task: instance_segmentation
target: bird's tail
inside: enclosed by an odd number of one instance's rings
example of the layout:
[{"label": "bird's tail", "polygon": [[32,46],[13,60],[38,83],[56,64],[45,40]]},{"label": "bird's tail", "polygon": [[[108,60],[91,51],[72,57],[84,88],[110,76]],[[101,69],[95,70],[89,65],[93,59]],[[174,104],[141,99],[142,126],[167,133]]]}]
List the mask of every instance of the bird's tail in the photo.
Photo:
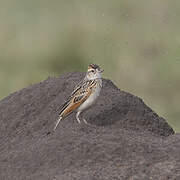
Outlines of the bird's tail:
[{"label": "bird's tail", "polygon": [[55,131],[58,125],[62,119],[62,115],[61,117],[60,115],[57,121],[53,130],[54,131]]}]

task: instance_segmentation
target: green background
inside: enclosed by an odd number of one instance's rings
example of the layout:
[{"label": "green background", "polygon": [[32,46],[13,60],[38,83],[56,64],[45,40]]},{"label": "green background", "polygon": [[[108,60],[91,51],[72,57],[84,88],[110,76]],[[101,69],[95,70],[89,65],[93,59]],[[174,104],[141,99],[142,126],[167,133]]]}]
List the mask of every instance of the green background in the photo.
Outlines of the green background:
[{"label": "green background", "polygon": [[85,71],[89,63],[95,63],[101,66],[105,70],[104,77],[110,79],[121,89],[129,92],[142,98],[153,110],[166,119],[176,132],[180,132],[180,123],[179,119],[180,111],[180,82],[179,84],[180,71],[180,0],[174,0],[169,1],[161,0],[152,0],[148,1],[142,0],[70,0],[0,0],[0,97],[1,99],[7,96],[11,93],[31,84],[39,82],[45,79],[49,76],[58,76],[65,72],[74,71]]}]

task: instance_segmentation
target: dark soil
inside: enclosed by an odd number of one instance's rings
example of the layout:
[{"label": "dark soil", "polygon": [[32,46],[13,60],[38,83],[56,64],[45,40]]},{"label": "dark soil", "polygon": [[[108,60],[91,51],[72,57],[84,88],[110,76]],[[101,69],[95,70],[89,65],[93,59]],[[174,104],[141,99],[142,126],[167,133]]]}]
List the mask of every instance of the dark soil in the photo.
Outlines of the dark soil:
[{"label": "dark soil", "polygon": [[75,85],[78,82],[83,78],[84,73],[70,73],[58,78],[49,78],[44,82],[30,86],[15,93],[0,101],[0,179],[5,180],[106,180],[153,180],[180,179],[180,134],[174,134],[173,130],[164,119],[160,117],[153,111],[139,98],[126,92],[120,90],[109,80],[103,79],[103,88],[100,96],[97,102],[93,107],[81,115],[92,125],[87,125],[83,123],[77,124],[74,113],[62,121],[55,132],[48,135],[46,133],[52,130],[58,117],[58,112]]}]

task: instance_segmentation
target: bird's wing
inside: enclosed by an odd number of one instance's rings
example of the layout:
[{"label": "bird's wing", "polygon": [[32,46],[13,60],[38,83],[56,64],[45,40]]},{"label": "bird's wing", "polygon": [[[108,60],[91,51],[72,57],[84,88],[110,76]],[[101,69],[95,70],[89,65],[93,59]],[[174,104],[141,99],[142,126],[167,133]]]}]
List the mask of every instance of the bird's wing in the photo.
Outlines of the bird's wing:
[{"label": "bird's wing", "polygon": [[62,106],[60,112],[60,114],[63,112],[70,103],[72,99],[75,94],[76,93],[81,89],[83,84],[85,83],[84,79],[78,83],[73,90],[73,91],[69,97],[68,97],[66,101]]},{"label": "bird's wing", "polygon": [[84,79],[78,83],[74,88],[72,94],[71,92],[71,96],[72,96],[79,90],[87,84],[90,82],[85,79]]},{"label": "bird's wing", "polygon": [[91,85],[92,81],[86,81],[84,82],[73,91],[71,95],[62,107],[60,112],[60,116],[65,116],[69,114],[75,110],[91,95],[92,89],[90,85]]}]

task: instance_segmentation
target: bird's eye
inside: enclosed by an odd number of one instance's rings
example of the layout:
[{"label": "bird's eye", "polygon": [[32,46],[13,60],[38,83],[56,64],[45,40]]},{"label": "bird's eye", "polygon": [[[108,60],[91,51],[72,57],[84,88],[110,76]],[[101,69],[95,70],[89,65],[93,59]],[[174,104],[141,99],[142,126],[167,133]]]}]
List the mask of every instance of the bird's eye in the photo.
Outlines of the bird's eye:
[{"label": "bird's eye", "polygon": [[92,73],[96,72],[94,71],[96,70],[91,70]]}]

